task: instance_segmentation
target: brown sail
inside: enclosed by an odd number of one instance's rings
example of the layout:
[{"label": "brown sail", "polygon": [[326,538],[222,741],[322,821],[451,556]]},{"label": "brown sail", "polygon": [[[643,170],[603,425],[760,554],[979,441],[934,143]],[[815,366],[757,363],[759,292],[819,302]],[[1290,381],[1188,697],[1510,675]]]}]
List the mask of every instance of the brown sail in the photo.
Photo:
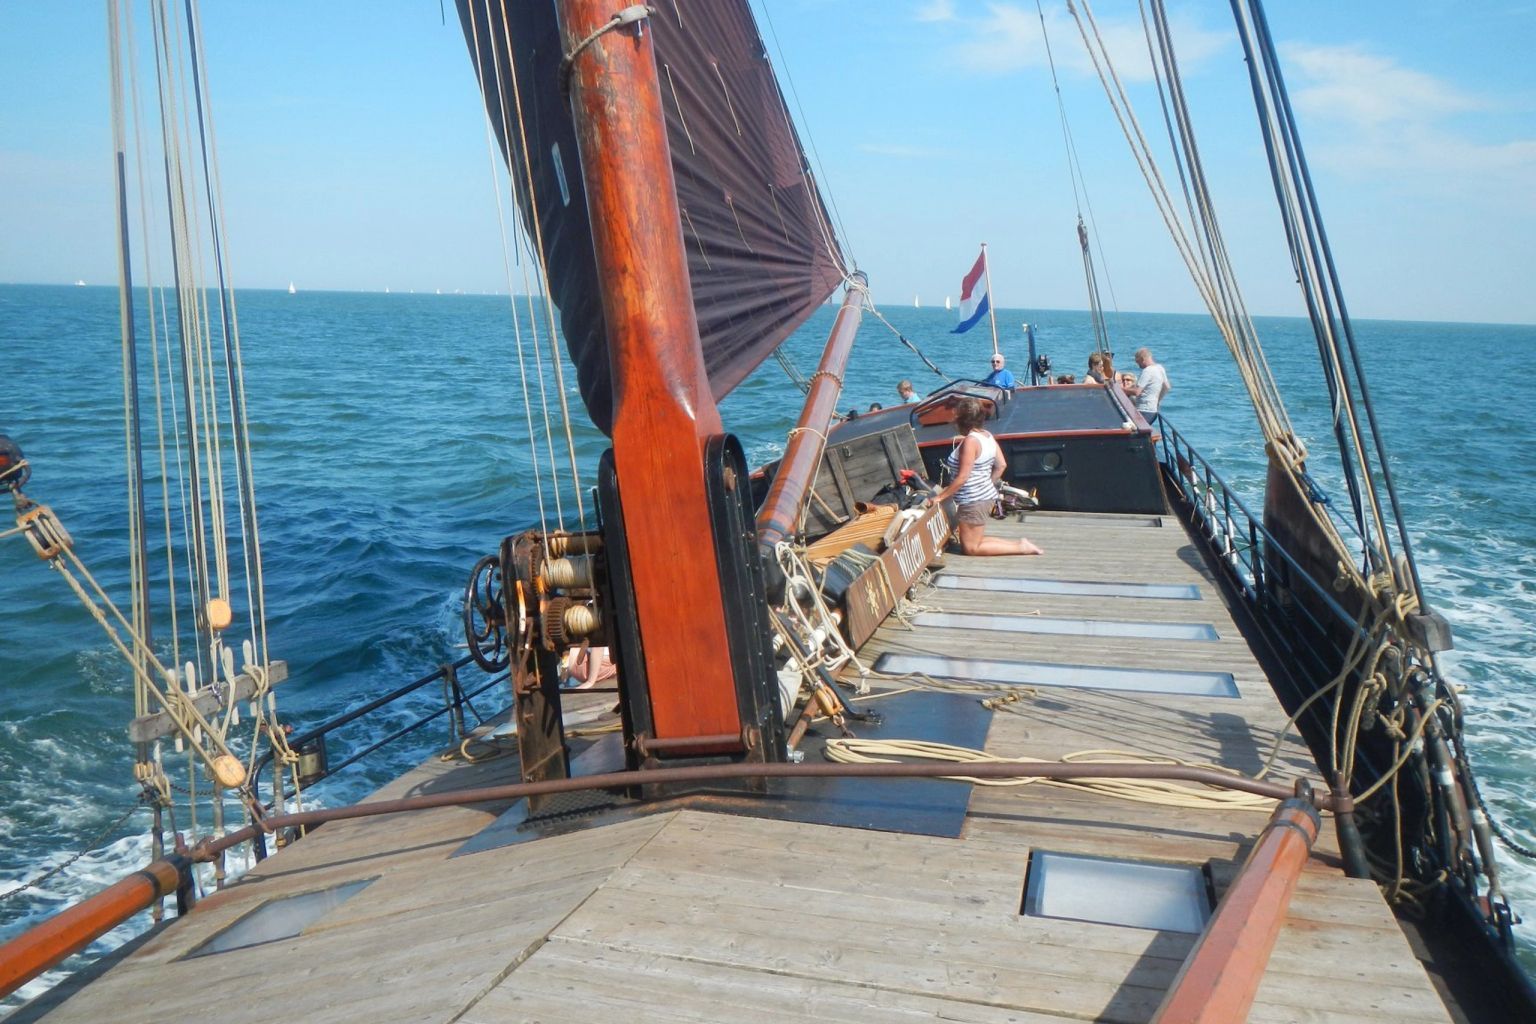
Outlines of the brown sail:
[{"label": "brown sail", "polygon": [[[845,274],[840,250],[748,7],[743,2],[678,3],[659,4],[646,23],[653,36],[696,316],[711,389],[717,401],[735,387],[833,291]],[[516,181],[531,176],[532,192],[518,185],[518,208],[530,235],[541,241],[551,291],[587,409],[598,429],[611,433],[613,399],[603,311],[599,302],[590,227],[569,103],[562,77],[560,35],[553,4],[500,0],[458,0],[459,13],[491,120]]]}]

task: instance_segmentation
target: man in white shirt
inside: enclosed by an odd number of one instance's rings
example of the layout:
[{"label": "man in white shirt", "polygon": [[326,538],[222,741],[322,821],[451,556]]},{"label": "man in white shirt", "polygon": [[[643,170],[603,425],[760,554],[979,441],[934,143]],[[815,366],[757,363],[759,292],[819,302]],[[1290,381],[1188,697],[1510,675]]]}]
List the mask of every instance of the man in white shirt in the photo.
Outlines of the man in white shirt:
[{"label": "man in white shirt", "polygon": [[1167,374],[1163,366],[1155,361],[1150,349],[1140,348],[1135,352],[1134,359],[1141,371],[1136,382],[1125,389],[1128,396],[1134,399],[1137,410],[1149,424],[1154,424],[1158,418],[1160,403],[1171,389]]}]

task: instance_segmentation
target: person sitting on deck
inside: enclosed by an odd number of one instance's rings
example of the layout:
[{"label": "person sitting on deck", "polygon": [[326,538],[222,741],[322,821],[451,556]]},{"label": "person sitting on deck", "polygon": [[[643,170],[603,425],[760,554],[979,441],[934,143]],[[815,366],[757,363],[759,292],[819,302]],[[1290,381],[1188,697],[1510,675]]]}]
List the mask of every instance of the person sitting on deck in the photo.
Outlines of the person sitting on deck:
[{"label": "person sitting on deck", "polygon": [[998,497],[997,483],[1003,476],[1007,463],[996,440],[982,427],[986,420],[986,408],[980,400],[965,397],[956,404],[955,424],[961,435],[946,462],[950,472],[950,482],[930,500],[939,504],[953,496],[957,505],[955,520],[962,552],[968,555],[1044,554],[1043,550],[1026,538],[1010,539],[985,536],[987,518]]},{"label": "person sitting on deck", "polygon": [[562,689],[586,689],[614,679],[617,674],[617,666],[612,660],[609,650],[606,646],[593,647],[587,642],[578,647],[569,649],[562,658],[559,668]]},{"label": "person sitting on deck", "polygon": [[897,384],[897,391],[900,398],[903,403],[912,403],[916,401],[915,389],[911,381],[903,379]]},{"label": "person sitting on deck", "polygon": [[1059,374],[1055,381],[1056,384],[1076,384],[1076,379],[1074,374]]},{"label": "person sitting on deck", "polygon": [[1085,382],[1104,384],[1113,378],[1113,374],[1106,375],[1104,371],[1104,364],[1105,360],[1104,353],[1096,351],[1089,355],[1087,371],[1085,375]]},{"label": "person sitting on deck", "polygon": [[1011,390],[1015,385],[1015,379],[1012,373],[1004,368],[1005,360],[1003,355],[999,352],[995,352],[991,360],[992,371],[983,381],[983,384]]}]

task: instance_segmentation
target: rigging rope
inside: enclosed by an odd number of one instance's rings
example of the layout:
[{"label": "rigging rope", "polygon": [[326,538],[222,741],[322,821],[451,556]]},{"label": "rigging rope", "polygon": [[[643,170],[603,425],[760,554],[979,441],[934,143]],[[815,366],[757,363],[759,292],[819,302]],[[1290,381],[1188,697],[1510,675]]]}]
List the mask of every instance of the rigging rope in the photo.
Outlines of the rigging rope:
[{"label": "rigging rope", "polygon": [[866,296],[864,308],[871,313],[888,329],[934,373],[947,381],[952,379],[946,374],[924,353],[900,331],[892,325],[874,304],[866,291]]},{"label": "rigging rope", "polygon": [[[1348,593],[1360,616],[1339,676],[1315,690],[1291,720],[1331,695],[1330,767],[1349,788],[1363,764],[1367,783],[1356,799],[1363,802],[1384,791],[1390,792],[1395,850],[1392,863],[1376,862],[1392,896],[1414,900],[1417,883],[1406,878],[1400,782],[1407,777],[1428,806],[1447,816],[1455,832],[1454,847],[1438,870],[1486,874],[1490,899],[1501,901],[1495,864],[1475,864],[1455,789],[1474,786],[1467,764],[1449,757],[1442,732],[1459,745],[1457,696],[1439,674],[1434,654],[1409,620],[1421,608],[1422,590],[1349,321],[1289,102],[1259,0],[1231,0],[1247,62],[1267,156],[1294,267],[1313,326],[1331,405],[1332,425],[1361,551],[1354,557],[1305,469],[1306,449],[1296,437],[1238,287],[1215,213],[1194,133],[1163,0],[1140,0],[1141,22],[1184,205],[1180,216],[1113,64],[1088,0],[1068,0],[1068,6],[1112,109],[1179,252],[1237,364],[1265,437],[1274,487],[1289,488],[1321,538],[1337,553],[1335,590]],[[1365,764],[1360,747],[1366,731],[1380,727],[1387,737],[1374,745],[1374,756],[1387,764]],[[1403,555],[1396,557],[1386,523],[1389,508]],[[1422,768],[1405,776],[1402,770],[1417,754]],[[1417,822],[1424,843],[1437,825]],[[1378,474],[1387,495],[1385,504],[1378,493]]]},{"label": "rigging rope", "polygon": [[[1334,367],[1339,387],[1340,408],[1347,418],[1353,452],[1340,451],[1352,473],[1358,465],[1361,486],[1368,501],[1381,550],[1368,546],[1367,553],[1379,559],[1374,567],[1389,570],[1398,589],[1411,588],[1423,603],[1423,590],[1352,327],[1288,95],[1261,4],[1247,0],[1231,0],[1248,64],[1254,96],[1258,105],[1275,186],[1318,344]],[[1408,571],[1400,575],[1376,490],[1376,475],[1380,476]],[[1359,391],[1375,461],[1368,452],[1357,417],[1352,385]]]},{"label": "rigging rope", "polygon": [[[512,250],[508,243],[506,216],[502,203],[495,134],[492,122],[487,115],[486,122],[487,145],[493,195],[496,203],[504,273],[507,285],[525,422],[536,504],[539,512],[541,533],[549,533],[544,494],[544,480],[540,468],[540,458],[532,411],[525,349],[517,307],[516,292],[512,272]],[[479,23],[476,4],[467,5],[477,78],[484,81]],[[510,137],[510,128],[506,120],[506,99],[503,87],[499,52],[493,45],[491,49],[504,137]],[[516,186],[509,164],[508,188],[512,191],[514,204],[517,200]],[[517,260],[523,273],[524,293],[529,293],[526,263]]]},{"label": "rigging rope", "polygon": [[[1081,249],[1097,351],[1110,354],[1111,348],[1098,289],[1093,259],[1083,215],[1083,204],[1087,204],[1091,221],[1092,211],[1086,183],[1070,126],[1060,85],[1041,0],[1036,0],[1037,12],[1057,106],[1077,221],[1077,231]],[[1100,261],[1105,263],[1105,277],[1113,299],[1113,290],[1101,242],[1098,247]],[[1093,236],[1098,243],[1096,222]]]},{"label": "rigging rope", "polygon": [[[131,611],[125,616],[74,552],[68,537],[47,508],[39,506],[28,539],[58,546],[50,555],[41,550],[133,668],[135,717],[164,712],[187,759],[181,770],[163,759],[160,740],[142,742],[136,750],[134,774],[158,815],[177,791],[188,795],[188,825],[197,833],[201,808],[210,804],[214,832],[222,830],[226,791],[233,789],[253,817],[265,812],[232,746],[242,714],[235,700],[236,662],[252,682],[250,764],[264,735],[283,764],[285,744],[270,690],[264,586],[237,301],[229,282],[232,272],[200,13],[196,3],[155,0],[147,8],[155,82],[141,92],[135,16],[122,17],[120,0],[109,0],[108,23],[114,142],[119,168],[120,293],[123,325],[124,423],[129,474]],[[147,372],[139,369],[125,166],[130,115],[149,353]],[[143,474],[145,422],[150,420],[158,454],[158,514],[163,518],[164,569],[152,575],[146,554],[151,493]],[[155,234],[150,231],[150,193],[157,186],[164,206],[176,303],[174,339],[169,299],[156,285]],[[146,124],[142,95],[152,87],[158,115],[160,181],[146,172]],[[156,636],[150,589],[163,583],[169,632]],[[236,590],[243,592],[246,638],[236,644],[229,633]],[[153,387],[153,420],[140,409],[139,393]],[[193,701],[204,689],[218,699],[205,715]],[[217,783],[199,793],[198,775],[205,768]],[[172,781],[167,770],[185,771],[185,786]]]}]

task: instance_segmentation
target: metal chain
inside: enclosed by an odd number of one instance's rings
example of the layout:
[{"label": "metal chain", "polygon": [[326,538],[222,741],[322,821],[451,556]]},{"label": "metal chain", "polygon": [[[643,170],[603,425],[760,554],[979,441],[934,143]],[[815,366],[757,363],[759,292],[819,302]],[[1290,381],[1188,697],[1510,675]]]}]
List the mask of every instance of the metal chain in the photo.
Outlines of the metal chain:
[{"label": "metal chain", "polygon": [[88,842],[86,846],[65,861],[20,885],[0,894],[0,901],[4,901],[29,889],[35,888],[61,873],[88,854],[96,850],[103,840],[122,826],[130,817],[145,805],[142,799],[129,808]]},{"label": "metal chain", "polygon": [[1526,846],[1513,837],[1495,816],[1488,806],[1477,782],[1476,775],[1469,769],[1465,774],[1469,782],[1478,807],[1486,818],[1492,830],[1510,851],[1525,859],[1536,860],[1536,850]]}]

